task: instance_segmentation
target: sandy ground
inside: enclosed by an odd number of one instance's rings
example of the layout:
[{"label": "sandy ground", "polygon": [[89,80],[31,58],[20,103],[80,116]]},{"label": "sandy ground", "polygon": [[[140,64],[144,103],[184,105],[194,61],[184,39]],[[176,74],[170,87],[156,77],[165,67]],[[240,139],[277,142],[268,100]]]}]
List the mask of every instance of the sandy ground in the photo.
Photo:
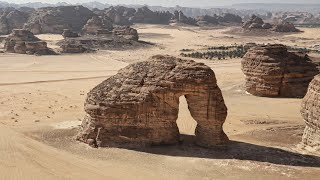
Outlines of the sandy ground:
[{"label": "sandy ground", "polygon": [[[246,94],[243,87],[244,83],[244,77],[240,68],[240,59],[220,61],[208,60],[196,60],[205,63],[215,71],[219,85],[222,90],[229,112],[224,128],[231,141],[228,146],[209,150],[194,146],[192,142],[196,123],[188,111],[185,99],[181,98],[179,117],[177,121],[182,137],[185,141],[182,145],[174,146],[149,148],[138,151],[112,148],[94,149],[75,141],[74,137],[84,115],[83,104],[87,92],[96,85],[130,63],[145,60],[152,55],[161,54],[179,55],[182,48],[196,49],[204,46],[240,44],[249,42],[264,43],[280,43],[309,47],[315,46],[320,39],[319,29],[304,29],[304,33],[262,37],[250,37],[224,33],[229,29],[212,29],[202,30],[198,28],[179,28],[166,26],[146,25],[136,25],[142,40],[157,44],[153,48],[123,51],[102,51],[92,54],[48,56],[33,56],[9,54],[0,54],[0,179],[8,180],[15,179],[272,179],[318,179],[320,175],[320,156],[298,150],[296,145],[300,142],[304,127],[304,123],[299,112],[301,99],[291,99],[261,98]],[[40,35],[39,37],[48,41],[51,48],[58,48],[53,44],[60,39],[61,35]]]}]

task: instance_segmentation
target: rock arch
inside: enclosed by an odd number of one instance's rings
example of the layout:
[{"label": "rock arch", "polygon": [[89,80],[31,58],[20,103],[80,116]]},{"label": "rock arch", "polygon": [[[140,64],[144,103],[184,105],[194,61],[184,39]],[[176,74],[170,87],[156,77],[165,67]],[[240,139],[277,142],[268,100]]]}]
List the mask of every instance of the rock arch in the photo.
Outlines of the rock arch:
[{"label": "rock arch", "polygon": [[196,133],[196,143],[201,146],[209,147],[225,143],[228,139],[222,127],[227,115],[227,111],[221,91],[218,87],[214,72],[206,65],[192,61],[183,60],[168,56],[154,56],[150,60],[133,64],[119,71],[119,73],[103,82],[89,92],[85,105],[85,110],[87,114],[83,121],[80,132],[78,136],[79,140],[94,146],[116,146],[147,145],[174,144],[178,143],[180,134],[176,122],[178,117],[179,105],[179,97],[184,95],[187,100],[189,109],[192,116],[197,122]]}]

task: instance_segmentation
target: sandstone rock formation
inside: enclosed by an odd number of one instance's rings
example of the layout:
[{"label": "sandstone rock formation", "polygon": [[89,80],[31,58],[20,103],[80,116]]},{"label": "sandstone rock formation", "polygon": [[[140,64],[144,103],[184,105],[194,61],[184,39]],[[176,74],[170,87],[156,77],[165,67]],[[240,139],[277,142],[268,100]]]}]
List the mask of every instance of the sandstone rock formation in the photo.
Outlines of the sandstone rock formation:
[{"label": "sandstone rock formation", "polygon": [[113,30],[113,26],[111,20],[110,21],[106,20],[105,21],[101,18],[97,16],[94,16],[90,19],[89,19],[87,23],[82,30],[84,33],[89,34],[97,34],[98,30],[109,30],[109,31]]},{"label": "sandstone rock formation", "polygon": [[184,24],[191,25],[195,25],[196,27],[197,23],[196,19],[189,17],[185,16],[183,12],[181,11],[175,11],[174,14],[173,18],[171,22],[175,23]]},{"label": "sandstone rock formation", "polygon": [[313,77],[319,73],[319,71],[314,63],[310,60],[308,56],[304,54],[299,54],[288,52],[286,46],[277,44],[273,45],[259,46],[250,49],[243,58],[242,63],[242,70],[246,76],[246,89],[249,93],[257,96],[276,97],[302,97],[306,94],[308,86]]},{"label": "sandstone rock formation", "polygon": [[129,26],[124,26],[122,27],[118,27],[113,30],[113,35],[124,37],[125,39],[137,41],[139,40],[139,36],[137,30],[133,28],[132,28]]},{"label": "sandstone rock formation", "polygon": [[[110,8],[106,10],[105,15],[107,17],[111,19],[111,20],[115,25],[124,26],[132,25],[132,24],[129,20],[130,17],[133,16],[132,12],[126,8],[119,6],[117,7],[110,7]],[[134,11],[135,13],[135,10]]]},{"label": "sandstone rock formation", "polygon": [[28,18],[28,14],[17,10],[7,10],[1,15],[0,16],[0,34],[4,34],[4,35],[8,34],[14,29],[19,29],[23,28],[24,24],[26,23]]},{"label": "sandstone rock formation", "polygon": [[302,139],[302,144],[319,152],[320,154],[320,75],[317,75],[314,79],[310,84],[306,95],[303,100],[302,105],[301,111],[302,117],[303,117],[306,124],[306,126]]},{"label": "sandstone rock formation", "polygon": [[277,24],[273,29],[274,31],[279,32],[300,32],[300,30],[295,27],[294,24],[287,22],[282,22],[284,23]]},{"label": "sandstone rock formation", "polygon": [[93,17],[93,12],[86,8],[82,6],[62,6],[58,7],[54,7],[40,8],[32,12],[28,21],[25,25],[25,29],[29,30],[35,34],[44,33],[62,34],[64,29],[69,29],[73,31],[80,32],[89,19]]},{"label": "sandstone rock formation", "polygon": [[133,23],[140,23],[157,24],[169,24],[171,17],[172,19],[172,14],[169,12],[168,11],[164,12],[155,12],[151,11],[148,7],[144,6],[146,7],[138,8],[138,9],[134,16],[130,18],[130,21]]},{"label": "sandstone rock formation", "polygon": [[241,24],[242,22],[242,18],[239,16],[234,14],[228,13],[227,13],[222,16],[218,17],[218,21],[221,23],[226,23]]},{"label": "sandstone rock formation", "polygon": [[21,29],[14,29],[10,35],[6,38],[5,43],[5,51],[7,52],[25,54],[47,55],[51,55],[56,54],[56,53],[47,47],[47,43],[43,41],[42,41],[33,35],[30,31]]},{"label": "sandstone rock formation", "polygon": [[62,34],[63,37],[66,38],[72,38],[79,37],[79,34],[74,32],[69,29],[64,29],[63,33]]},{"label": "sandstone rock formation", "polygon": [[264,23],[264,21],[260,18],[254,15],[252,15],[251,19],[243,24],[243,28],[246,29],[262,29],[262,27]]},{"label": "sandstone rock formation", "polygon": [[213,71],[206,65],[192,61],[187,61],[168,56],[156,56],[149,60],[133,64],[119,71],[117,75],[111,77],[97,86],[89,92],[85,105],[85,110],[87,114],[83,121],[80,132],[77,139],[93,146],[105,147],[106,146],[115,146],[119,147],[128,146],[172,144],[178,143],[179,139],[179,131],[176,122],[178,116],[179,106],[179,96],[185,96],[187,100],[189,108],[191,114],[198,123],[195,131],[197,144],[206,147],[210,147],[228,142],[228,138],[224,132],[222,127],[227,115],[227,109],[224,102],[221,91],[217,85],[216,79]]}]

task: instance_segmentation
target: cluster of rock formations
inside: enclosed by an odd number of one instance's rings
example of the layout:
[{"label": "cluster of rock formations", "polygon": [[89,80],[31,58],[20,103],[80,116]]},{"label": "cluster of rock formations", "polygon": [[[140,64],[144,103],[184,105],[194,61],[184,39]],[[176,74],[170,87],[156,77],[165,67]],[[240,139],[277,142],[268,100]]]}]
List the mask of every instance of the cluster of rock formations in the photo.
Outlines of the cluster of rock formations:
[{"label": "cluster of rock formations", "polygon": [[130,21],[133,23],[139,23],[156,24],[169,24],[170,21],[172,17],[172,14],[168,11],[163,12],[155,11],[155,12],[150,10],[149,8],[145,6],[146,7],[138,8],[138,9],[134,14],[134,16],[130,18]]},{"label": "cluster of rock formations", "polygon": [[176,11],[175,10],[174,15],[171,21],[173,23],[179,23],[191,25],[202,26],[215,25],[222,24],[220,25],[229,24],[241,24],[242,22],[242,18],[239,16],[227,13],[222,16],[216,16],[218,15],[211,16],[207,15],[203,16],[199,16],[196,18],[188,17],[184,15],[182,11]]},{"label": "cluster of rock formations", "polygon": [[62,49],[62,53],[78,53],[91,52],[97,49],[116,49],[141,47],[144,43],[139,42],[139,35],[136,29],[132,28],[129,26],[116,26],[112,31],[104,29],[98,29],[96,32],[92,30],[92,34],[87,33],[81,36],[77,33],[73,32],[68,29],[64,30],[63,35],[64,39],[58,43]]},{"label": "cluster of rock formations", "polygon": [[268,23],[264,23],[264,22],[261,18],[254,15],[252,15],[251,19],[243,24],[243,28],[246,29],[271,29],[272,27],[272,25]]},{"label": "cluster of rock formations", "polygon": [[263,45],[252,48],[244,55],[242,62],[242,70],[246,77],[246,91],[256,96],[277,97],[304,97],[306,93],[309,84],[315,75],[319,74],[316,64],[311,61],[307,55],[288,52],[286,46],[278,44],[273,45]]},{"label": "cluster of rock formations", "polygon": [[55,52],[47,47],[47,43],[34,36],[34,34],[27,30],[19,29],[14,29],[10,35],[5,39],[5,50],[6,52],[24,54],[46,55],[52,55],[56,54]]},{"label": "cluster of rock formations", "polygon": [[94,9],[92,11],[82,6],[60,6],[58,7],[48,7],[35,9],[29,8],[21,8],[18,10],[11,8],[0,10],[0,34],[9,34],[14,29],[25,29],[30,31],[35,34],[44,34],[46,33],[61,34],[64,29],[69,29],[78,33],[82,32],[86,34],[94,34],[99,30],[107,30],[112,31],[114,26],[128,26],[134,23],[168,24],[173,23],[193,25],[199,25],[231,23],[241,23],[243,19],[239,16],[227,13],[222,16],[203,16],[196,18],[188,17],[181,11],[175,11],[173,14],[168,11],[151,11],[148,7],[144,7],[136,9],[119,6],[112,7],[102,10]]},{"label": "cluster of rock formations", "polygon": [[69,29],[79,32],[93,15],[93,12],[86,8],[82,6],[63,6],[59,7],[54,7],[40,8],[35,10],[31,13],[27,23],[25,24],[24,28],[34,33],[34,34],[49,33],[58,34],[62,34],[64,29]]},{"label": "cluster of rock formations", "polygon": [[302,139],[302,144],[307,147],[320,152],[320,99],[320,75],[317,75],[310,84],[306,95],[303,100],[301,109],[301,113],[304,120],[306,124],[306,126]]},{"label": "cluster of rock formations", "polygon": [[89,92],[85,104],[85,110],[87,114],[84,119],[77,139],[94,147],[115,146],[156,145],[167,144],[177,144],[179,141],[179,130],[176,123],[178,117],[179,105],[179,96],[185,96],[187,100],[190,112],[193,117],[198,123],[195,131],[196,137],[196,143],[201,146],[209,147],[225,143],[228,139],[222,127],[227,115],[227,111],[221,91],[218,87],[214,72],[207,66],[202,63],[197,63],[193,61],[183,60],[168,56],[156,56],[147,61],[132,64],[121,70],[115,75],[104,81]]},{"label": "cluster of rock formations", "polygon": [[300,32],[293,24],[288,22],[284,22],[273,25],[269,23],[265,23],[261,18],[254,15],[253,15],[250,20],[249,20],[243,24],[243,28],[246,30],[257,30],[262,29],[269,30],[277,32]]}]

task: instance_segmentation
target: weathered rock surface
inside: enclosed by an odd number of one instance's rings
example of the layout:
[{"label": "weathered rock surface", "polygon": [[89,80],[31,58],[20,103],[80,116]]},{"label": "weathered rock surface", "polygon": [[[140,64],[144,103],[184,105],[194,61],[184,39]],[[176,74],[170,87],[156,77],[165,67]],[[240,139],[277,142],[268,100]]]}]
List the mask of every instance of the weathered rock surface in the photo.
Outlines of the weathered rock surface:
[{"label": "weathered rock surface", "polygon": [[7,52],[25,54],[47,55],[51,55],[56,54],[55,52],[47,47],[47,43],[34,36],[30,31],[21,29],[14,29],[10,35],[6,38],[5,43],[5,51]]},{"label": "weathered rock surface", "polygon": [[1,15],[0,16],[0,34],[4,34],[4,35],[8,34],[14,29],[22,29],[28,18],[28,14],[17,10],[7,10]]},{"label": "weathered rock surface", "polygon": [[285,22],[278,24],[272,29],[276,32],[300,32],[300,30],[295,27],[293,23]]},{"label": "weathered rock surface", "polygon": [[138,9],[134,16],[130,18],[130,21],[133,23],[140,23],[157,24],[169,24],[170,21],[172,17],[172,14],[169,12],[168,11],[164,12],[155,12],[151,11],[148,7],[144,6],[146,7],[138,8]]},{"label": "weathered rock surface", "polygon": [[306,124],[306,126],[302,139],[302,144],[319,152],[320,154],[320,75],[317,75],[310,84],[306,95],[303,100],[301,109],[301,113],[304,120]]},{"label": "weathered rock surface", "polygon": [[79,34],[70,30],[71,29],[65,29],[62,34],[63,37],[66,38],[72,38],[79,37]]},{"label": "weathered rock surface", "polygon": [[246,29],[250,30],[251,29],[262,29],[262,27],[264,23],[264,22],[261,18],[254,15],[252,15],[251,19],[243,24],[243,28]]},{"label": "weathered rock surface", "polygon": [[183,12],[181,11],[176,11],[175,10],[174,15],[171,21],[173,23],[175,23],[184,24],[197,26],[198,25],[196,19],[189,17],[185,16]]},{"label": "weathered rock surface", "polygon": [[126,8],[121,6],[117,6],[115,7],[110,7],[110,8],[106,10],[105,15],[107,17],[111,19],[111,20],[115,25],[124,26],[132,25],[132,24],[129,20],[129,18],[133,16],[133,13],[135,13],[135,10],[130,8]]},{"label": "weathered rock surface", "polygon": [[89,19],[87,23],[82,30],[83,30],[84,33],[89,34],[97,34],[98,30],[109,30],[109,31],[113,30],[113,28],[112,21],[104,20],[101,18],[97,16],[94,16],[90,19]]},{"label": "weathered rock surface", "polygon": [[179,105],[179,96],[185,96],[189,106],[190,113],[198,123],[195,131],[197,144],[205,147],[209,147],[226,143],[228,139],[222,128],[227,115],[227,109],[224,102],[221,91],[217,85],[216,79],[213,71],[206,65],[192,61],[187,61],[168,56],[155,56],[151,60],[137,63],[120,70],[118,74],[108,79],[97,86],[89,92],[85,105],[85,110],[87,114],[82,123],[81,131],[78,136],[79,140],[94,146],[116,146],[149,145],[176,144],[179,140],[179,131],[176,122],[178,117]]},{"label": "weathered rock surface", "polygon": [[82,6],[62,6],[58,7],[54,7],[40,8],[32,12],[28,21],[25,25],[25,29],[29,30],[35,34],[44,33],[62,34],[64,29],[69,29],[73,31],[80,32],[89,19],[93,17],[93,12],[86,8]]},{"label": "weathered rock surface", "polygon": [[119,36],[124,38],[130,40],[138,41],[139,40],[139,36],[137,30],[133,28],[132,28],[129,26],[125,26],[121,27],[118,27],[113,30],[113,35]]},{"label": "weathered rock surface", "polygon": [[313,77],[319,73],[316,64],[312,63],[308,56],[304,54],[299,54],[288,52],[286,46],[276,44],[274,45],[258,46],[250,49],[243,58],[242,63],[242,70],[246,76],[246,89],[249,93],[257,96],[276,97],[302,97],[306,94],[308,86]]}]

